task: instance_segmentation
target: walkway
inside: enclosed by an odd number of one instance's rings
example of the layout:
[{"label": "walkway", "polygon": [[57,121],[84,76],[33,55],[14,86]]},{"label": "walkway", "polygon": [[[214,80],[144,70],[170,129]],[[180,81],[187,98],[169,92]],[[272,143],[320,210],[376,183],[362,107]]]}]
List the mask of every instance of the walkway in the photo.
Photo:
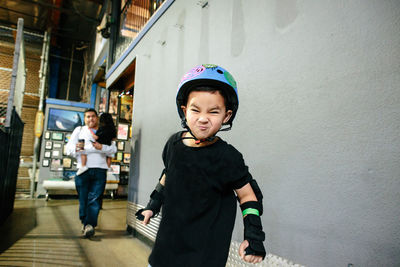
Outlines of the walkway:
[{"label": "walkway", "polygon": [[14,212],[0,228],[0,266],[129,266],[138,267],[147,266],[147,259],[151,249],[139,240],[126,233],[126,200],[108,200],[104,200],[103,209],[100,214],[99,221],[95,237],[88,239],[81,237],[81,226],[78,216],[78,200],[51,200],[47,202],[43,200],[16,200]]}]

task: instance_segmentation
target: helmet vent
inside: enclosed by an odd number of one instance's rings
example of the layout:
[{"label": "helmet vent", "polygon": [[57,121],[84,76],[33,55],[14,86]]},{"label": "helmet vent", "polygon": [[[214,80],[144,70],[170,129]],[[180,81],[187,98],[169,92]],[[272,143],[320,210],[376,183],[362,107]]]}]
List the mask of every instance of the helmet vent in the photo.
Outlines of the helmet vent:
[{"label": "helmet vent", "polygon": [[221,74],[223,74],[223,71],[219,69],[216,71]]}]

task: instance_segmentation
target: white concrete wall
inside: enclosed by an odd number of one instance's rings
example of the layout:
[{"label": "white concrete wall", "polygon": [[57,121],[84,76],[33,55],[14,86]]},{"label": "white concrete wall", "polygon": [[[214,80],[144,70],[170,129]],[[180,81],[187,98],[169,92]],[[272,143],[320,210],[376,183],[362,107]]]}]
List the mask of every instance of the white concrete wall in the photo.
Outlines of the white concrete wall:
[{"label": "white concrete wall", "polygon": [[[161,153],[164,144],[170,134],[180,129],[175,103],[176,89],[181,76],[194,65],[201,63],[219,64],[229,70],[237,80],[240,98],[239,110],[232,132],[221,134],[242,152],[251,171],[263,189],[265,213],[262,218],[267,237],[266,245],[269,252],[308,266],[347,266],[350,262],[356,266],[399,266],[400,262],[400,155],[400,18],[400,2],[396,0],[311,1],[279,0],[274,1],[210,0],[207,7],[202,8],[196,0],[176,0],[127,58],[124,65],[136,58],[136,73],[134,119],[134,134],[137,138],[134,176],[130,186],[133,193],[129,199],[145,205],[162,168]],[[233,239],[239,241],[242,237],[242,224],[239,215]],[[114,80],[123,69],[119,68],[109,77]]]}]

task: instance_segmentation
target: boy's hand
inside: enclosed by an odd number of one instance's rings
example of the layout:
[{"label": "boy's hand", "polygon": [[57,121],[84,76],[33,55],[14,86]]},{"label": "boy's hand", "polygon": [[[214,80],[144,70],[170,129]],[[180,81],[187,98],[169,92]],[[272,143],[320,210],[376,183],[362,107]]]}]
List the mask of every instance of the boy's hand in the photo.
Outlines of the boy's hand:
[{"label": "boy's hand", "polygon": [[257,263],[261,262],[263,258],[262,256],[250,255],[246,255],[245,253],[245,249],[249,246],[249,242],[246,240],[244,240],[241,244],[239,248],[239,254],[242,259],[247,262],[252,263]]},{"label": "boy's hand", "polygon": [[150,223],[150,219],[153,215],[153,211],[149,210],[145,210],[141,213],[144,217],[144,218],[142,222],[143,225],[148,225],[146,224]]}]

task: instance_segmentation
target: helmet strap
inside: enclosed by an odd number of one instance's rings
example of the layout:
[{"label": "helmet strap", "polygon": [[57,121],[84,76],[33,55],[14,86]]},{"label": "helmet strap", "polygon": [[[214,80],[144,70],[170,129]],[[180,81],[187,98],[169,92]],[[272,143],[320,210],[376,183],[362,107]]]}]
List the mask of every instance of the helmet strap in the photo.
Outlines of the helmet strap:
[{"label": "helmet strap", "polygon": [[182,118],[181,123],[182,127],[184,128],[190,133],[192,137],[185,137],[181,138],[181,140],[186,139],[193,139],[195,140],[195,144],[199,144],[205,142],[211,142],[215,140],[215,138],[217,138],[216,134],[220,131],[227,131],[231,130],[232,126],[232,122],[230,122],[228,127],[219,129],[214,135],[204,139],[199,139],[194,135],[189,127],[186,122],[186,118]]}]

